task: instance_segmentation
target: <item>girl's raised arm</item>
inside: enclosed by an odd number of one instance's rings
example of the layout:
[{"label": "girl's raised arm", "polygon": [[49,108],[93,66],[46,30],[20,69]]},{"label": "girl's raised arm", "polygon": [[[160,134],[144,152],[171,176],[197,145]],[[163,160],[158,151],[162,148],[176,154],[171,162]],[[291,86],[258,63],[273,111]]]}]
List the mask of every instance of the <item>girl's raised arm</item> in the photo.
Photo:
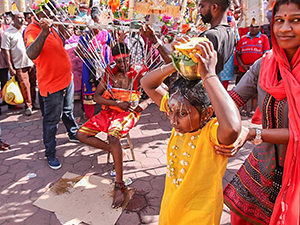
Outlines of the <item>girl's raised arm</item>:
[{"label": "girl's raised arm", "polygon": [[207,92],[213,107],[215,113],[219,123],[217,134],[218,140],[221,144],[229,145],[235,142],[239,135],[241,131],[241,121],[239,112],[235,104],[232,99],[224,88],[215,72],[215,66],[217,62],[217,54],[213,47],[212,43],[209,41],[198,43],[197,48],[201,51],[201,55],[198,53],[195,54],[198,60],[198,72],[201,76],[203,84]]},{"label": "girl's raised arm", "polygon": [[175,72],[176,72],[176,70],[171,62],[170,64],[164,65],[162,66],[149,73],[141,79],[141,84],[143,88],[149,97],[159,106],[160,106],[161,101],[162,97],[167,93],[166,89],[161,86],[163,81],[171,74]]}]

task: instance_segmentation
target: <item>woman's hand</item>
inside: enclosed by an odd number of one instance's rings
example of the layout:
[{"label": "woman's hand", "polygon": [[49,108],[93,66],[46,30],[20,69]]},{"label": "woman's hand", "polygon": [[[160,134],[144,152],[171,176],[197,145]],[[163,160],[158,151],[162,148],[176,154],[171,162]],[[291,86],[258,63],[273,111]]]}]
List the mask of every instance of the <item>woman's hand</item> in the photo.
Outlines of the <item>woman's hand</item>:
[{"label": "woman's hand", "polygon": [[217,146],[215,146],[216,153],[227,157],[234,157],[242,147],[245,143],[245,142],[249,140],[252,136],[250,130],[253,128],[248,129],[248,128],[242,126],[242,129],[240,134],[236,141],[234,142],[233,147],[229,148]]},{"label": "woman's hand", "polygon": [[197,67],[198,72],[201,76],[202,80],[205,80],[205,77],[210,74],[217,74],[215,73],[215,69],[217,62],[217,53],[214,49],[213,44],[209,41],[203,41],[205,42],[201,42],[196,45],[196,49],[200,50],[201,54],[197,53],[195,53],[195,57],[197,58],[198,62],[198,69]]}]

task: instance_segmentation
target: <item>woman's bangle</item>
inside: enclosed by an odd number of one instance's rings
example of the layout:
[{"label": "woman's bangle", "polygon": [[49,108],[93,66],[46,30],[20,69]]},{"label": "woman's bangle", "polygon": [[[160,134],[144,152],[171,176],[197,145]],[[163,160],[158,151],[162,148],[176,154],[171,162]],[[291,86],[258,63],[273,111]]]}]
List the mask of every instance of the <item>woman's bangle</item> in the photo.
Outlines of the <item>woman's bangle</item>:
[{"label": "woman's bangle", "polygon": [[210,78],[214,77],[218,77],[217,76],[216,74],[209,74],[202,79],[202,83],[204,84],[204,82]]}]

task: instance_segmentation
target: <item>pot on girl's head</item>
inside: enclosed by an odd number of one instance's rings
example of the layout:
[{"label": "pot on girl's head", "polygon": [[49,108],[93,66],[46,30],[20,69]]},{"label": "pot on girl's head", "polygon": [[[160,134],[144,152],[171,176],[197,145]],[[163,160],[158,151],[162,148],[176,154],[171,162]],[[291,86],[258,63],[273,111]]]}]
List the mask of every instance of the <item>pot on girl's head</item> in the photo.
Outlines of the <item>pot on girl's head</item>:
[{"label": "pot on girl's head", "polygon": [[197,66],[199,66],[195,63],[192,65],[185,65],[183,61],[181,60],[179,63],[179,65],[180,71],[177,71],[181,74],[180,75],[189,80],[192,80],[201,79],[201,75],[198,73],[197,72]]},{"label": "pot on girl's head", "polygon": [[172,54],[172,60],[175,67],[180,74],[180,75],[189,80],[192,80],[201,79],[201,75],[197,72],[197,59],[195,56],[196,53],[201,53],[201,51],[200,50],[196,48],[196,45],[201,42],[207,41],[208,39],[204,37],[193,37],[195,38],[191,38],[188,42],[182,43],[179,44],[174,46],[175,50]]}]

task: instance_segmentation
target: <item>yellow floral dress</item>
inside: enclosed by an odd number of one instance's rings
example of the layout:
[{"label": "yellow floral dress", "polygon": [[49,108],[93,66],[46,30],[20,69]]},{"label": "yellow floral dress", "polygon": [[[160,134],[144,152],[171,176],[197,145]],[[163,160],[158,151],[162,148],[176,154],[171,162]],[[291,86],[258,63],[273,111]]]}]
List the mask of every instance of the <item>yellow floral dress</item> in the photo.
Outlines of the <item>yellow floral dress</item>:
[{"label": "yellow floral dress", "polygon": [[[222,178],[225,172],[227,163],[227,157],[215,154],[214,145],[219,145],[217,138],[217,133],[218,123],[216,119],[212,119],[201,129],[192,133],[180,134],[173,129],[169,142],[167,152],[167,173],[164,193],[161,205],[159,223],[161,225],[215,225],[220,224],[220,220],[223,207],[223,197]],[[168,94],[163,97],[161,104],[161,111],[168,112],[168,101],[169,99]]]}]

